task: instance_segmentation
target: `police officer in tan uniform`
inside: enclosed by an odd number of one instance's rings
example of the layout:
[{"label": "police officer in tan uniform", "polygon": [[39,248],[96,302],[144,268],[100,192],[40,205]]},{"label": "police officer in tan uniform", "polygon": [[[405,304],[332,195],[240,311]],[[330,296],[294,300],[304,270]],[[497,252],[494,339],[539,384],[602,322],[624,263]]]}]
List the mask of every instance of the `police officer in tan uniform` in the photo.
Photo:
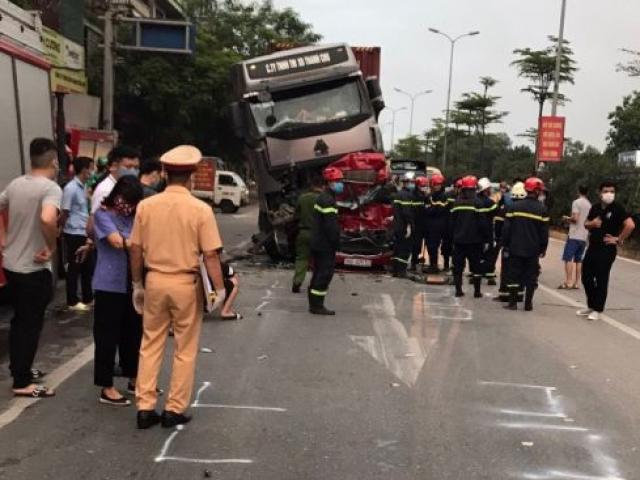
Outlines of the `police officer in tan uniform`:
[{"label": "police officer in tan uniform", "polygon": [[[192,394],[196,359],[204,306],[204,294],[199,268],[199,257],[203,256],[206,269],[215,287],[214,309],[220,308],[226,297],[218,252],[222,245],[212,208],[190,194],[191,177],[202,156],[197,148],[190,146],[178,146],[160,157],[167,175],[168,186],[164,192],[144,200],[138,206],[131,238],[130,250],[133,286],[134,307],[143,315],[143,337],[140,353],[139,371],[136,385],[137,421],[138,428],[145,429],[160,423],[167,428],[189,422],[191,418],[185,414]],[[157,399],[156,386],[170,326],[174,330],[175,346],[170,388],[164,411],[161,416],[155,411]],[[147,272],[143,279],[143,269]]]}]

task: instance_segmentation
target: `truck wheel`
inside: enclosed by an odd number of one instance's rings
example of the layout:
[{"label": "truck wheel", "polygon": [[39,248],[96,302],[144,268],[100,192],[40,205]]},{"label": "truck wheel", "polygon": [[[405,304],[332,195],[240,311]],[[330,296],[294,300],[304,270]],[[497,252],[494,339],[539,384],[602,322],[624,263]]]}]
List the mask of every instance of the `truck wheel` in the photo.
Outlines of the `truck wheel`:
[{"label": "truck wheel", "polygon": [[238,211],[238,207],[237,207],[229,200],[223,200],[220,204],[221,209],[222,213],[229,214],[230,214],[234,213]]}]

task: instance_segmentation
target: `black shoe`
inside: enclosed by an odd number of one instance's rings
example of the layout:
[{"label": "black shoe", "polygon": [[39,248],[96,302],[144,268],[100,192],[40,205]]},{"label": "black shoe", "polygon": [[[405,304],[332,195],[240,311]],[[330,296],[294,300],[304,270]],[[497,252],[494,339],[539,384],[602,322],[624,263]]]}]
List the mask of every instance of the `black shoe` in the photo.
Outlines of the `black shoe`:
[{"label": "black shoe", "polygon": [[117,399],[113,399],[109,397],[102,391],[99,399],[99,403],[112,406],[121,407],[126,407],[131,405],[131,401],[124,396]]},{"label": "black shoe", "polygon": [[160,415],[154,410],[140,410],[137,414],[137,429],[148,429],[160,423],[161,419]]},{"label": "black shoe", "polygon": [[495,279],[493,278],[489,278],[487,284],[490,286],[496,286],[497,284]]},{"label": "black shoe", "polygon": [[331,316],[335,316],[335,311],[329,310],[323,306],[321,307],[313,307],[309,310],[311,314],[316,315]]},{"label": "black shoe", "polygon": [[517,311],[517,304],[513,304],[509,303],[508,305],[503,306],[504,309],[513,311]]},{"label": "black shoe", "polygon": [[301,292],[301,285],[295,285],[295,283],[292,287],[292,293],[293,293],[297,294]]},{"label": "black shoe", "polygon": [[175,413],[175,412],[168,411],[164,410],[162,414],[161,421],[163,428],[172,428],[178,425],[188,424],[191,421],[192,417],[188,415]]},{"label": "black shoe", "polygon": [[527,311],[533,311],[533,306],[534,305],[530,304],[525,303],[524,310]]},{"label": "black shoe", "polygon": [[464,297],[464,295],[465,295],[463,291],[456,291],[455,293],[455,297]]}]

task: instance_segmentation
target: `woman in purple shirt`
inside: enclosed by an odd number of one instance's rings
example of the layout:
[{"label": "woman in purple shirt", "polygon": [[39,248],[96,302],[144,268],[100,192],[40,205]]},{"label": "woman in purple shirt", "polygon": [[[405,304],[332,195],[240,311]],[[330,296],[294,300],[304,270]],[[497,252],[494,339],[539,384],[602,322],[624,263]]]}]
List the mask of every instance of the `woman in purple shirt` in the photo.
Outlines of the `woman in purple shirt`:
[{"label": "woman in purple shirt", "polygon": [[134,219],[135,209],[143,197],[143,190],[138,178],[130,176],[125,176],[120,178],[109,195],[95,214],[95,237],[97,252],[97,261],[93,279],[93,288],[95,292],[94,325],[95,358],[94,367],[94,383],[101,388],[100,403],[116,406],[127,406],[132,403],[116,389],[113,382],[115,357],[117,349],[124,376],[130,379],[128,390],[135,389],[135,380],[137,376],[139,350],[142,334],[142,320],[133,307],[127,248]]}]

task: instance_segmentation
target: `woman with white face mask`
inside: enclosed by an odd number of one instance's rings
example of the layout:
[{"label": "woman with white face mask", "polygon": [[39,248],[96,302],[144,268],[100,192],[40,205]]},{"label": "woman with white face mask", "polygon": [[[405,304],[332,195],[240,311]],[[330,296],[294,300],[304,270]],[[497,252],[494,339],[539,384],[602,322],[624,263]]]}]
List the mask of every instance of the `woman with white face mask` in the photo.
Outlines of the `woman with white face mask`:
[{"label": "woman with white face mask", "polygon": [[615,201],[616,195],[616,185],[611,182],[603,182],[599,188],[600,201],[592,206],[584,226],[589,230],[589,245],[583,263],[582,280],[587,298],[587,309],[577,311],[578,316],[586,316],[590,320],[599,320],[601,315],[604,310],[607,296],[610,272],[617,254],[617,246],[622,244],[631,234],[636,226],[630,216],[620,204]]}]

